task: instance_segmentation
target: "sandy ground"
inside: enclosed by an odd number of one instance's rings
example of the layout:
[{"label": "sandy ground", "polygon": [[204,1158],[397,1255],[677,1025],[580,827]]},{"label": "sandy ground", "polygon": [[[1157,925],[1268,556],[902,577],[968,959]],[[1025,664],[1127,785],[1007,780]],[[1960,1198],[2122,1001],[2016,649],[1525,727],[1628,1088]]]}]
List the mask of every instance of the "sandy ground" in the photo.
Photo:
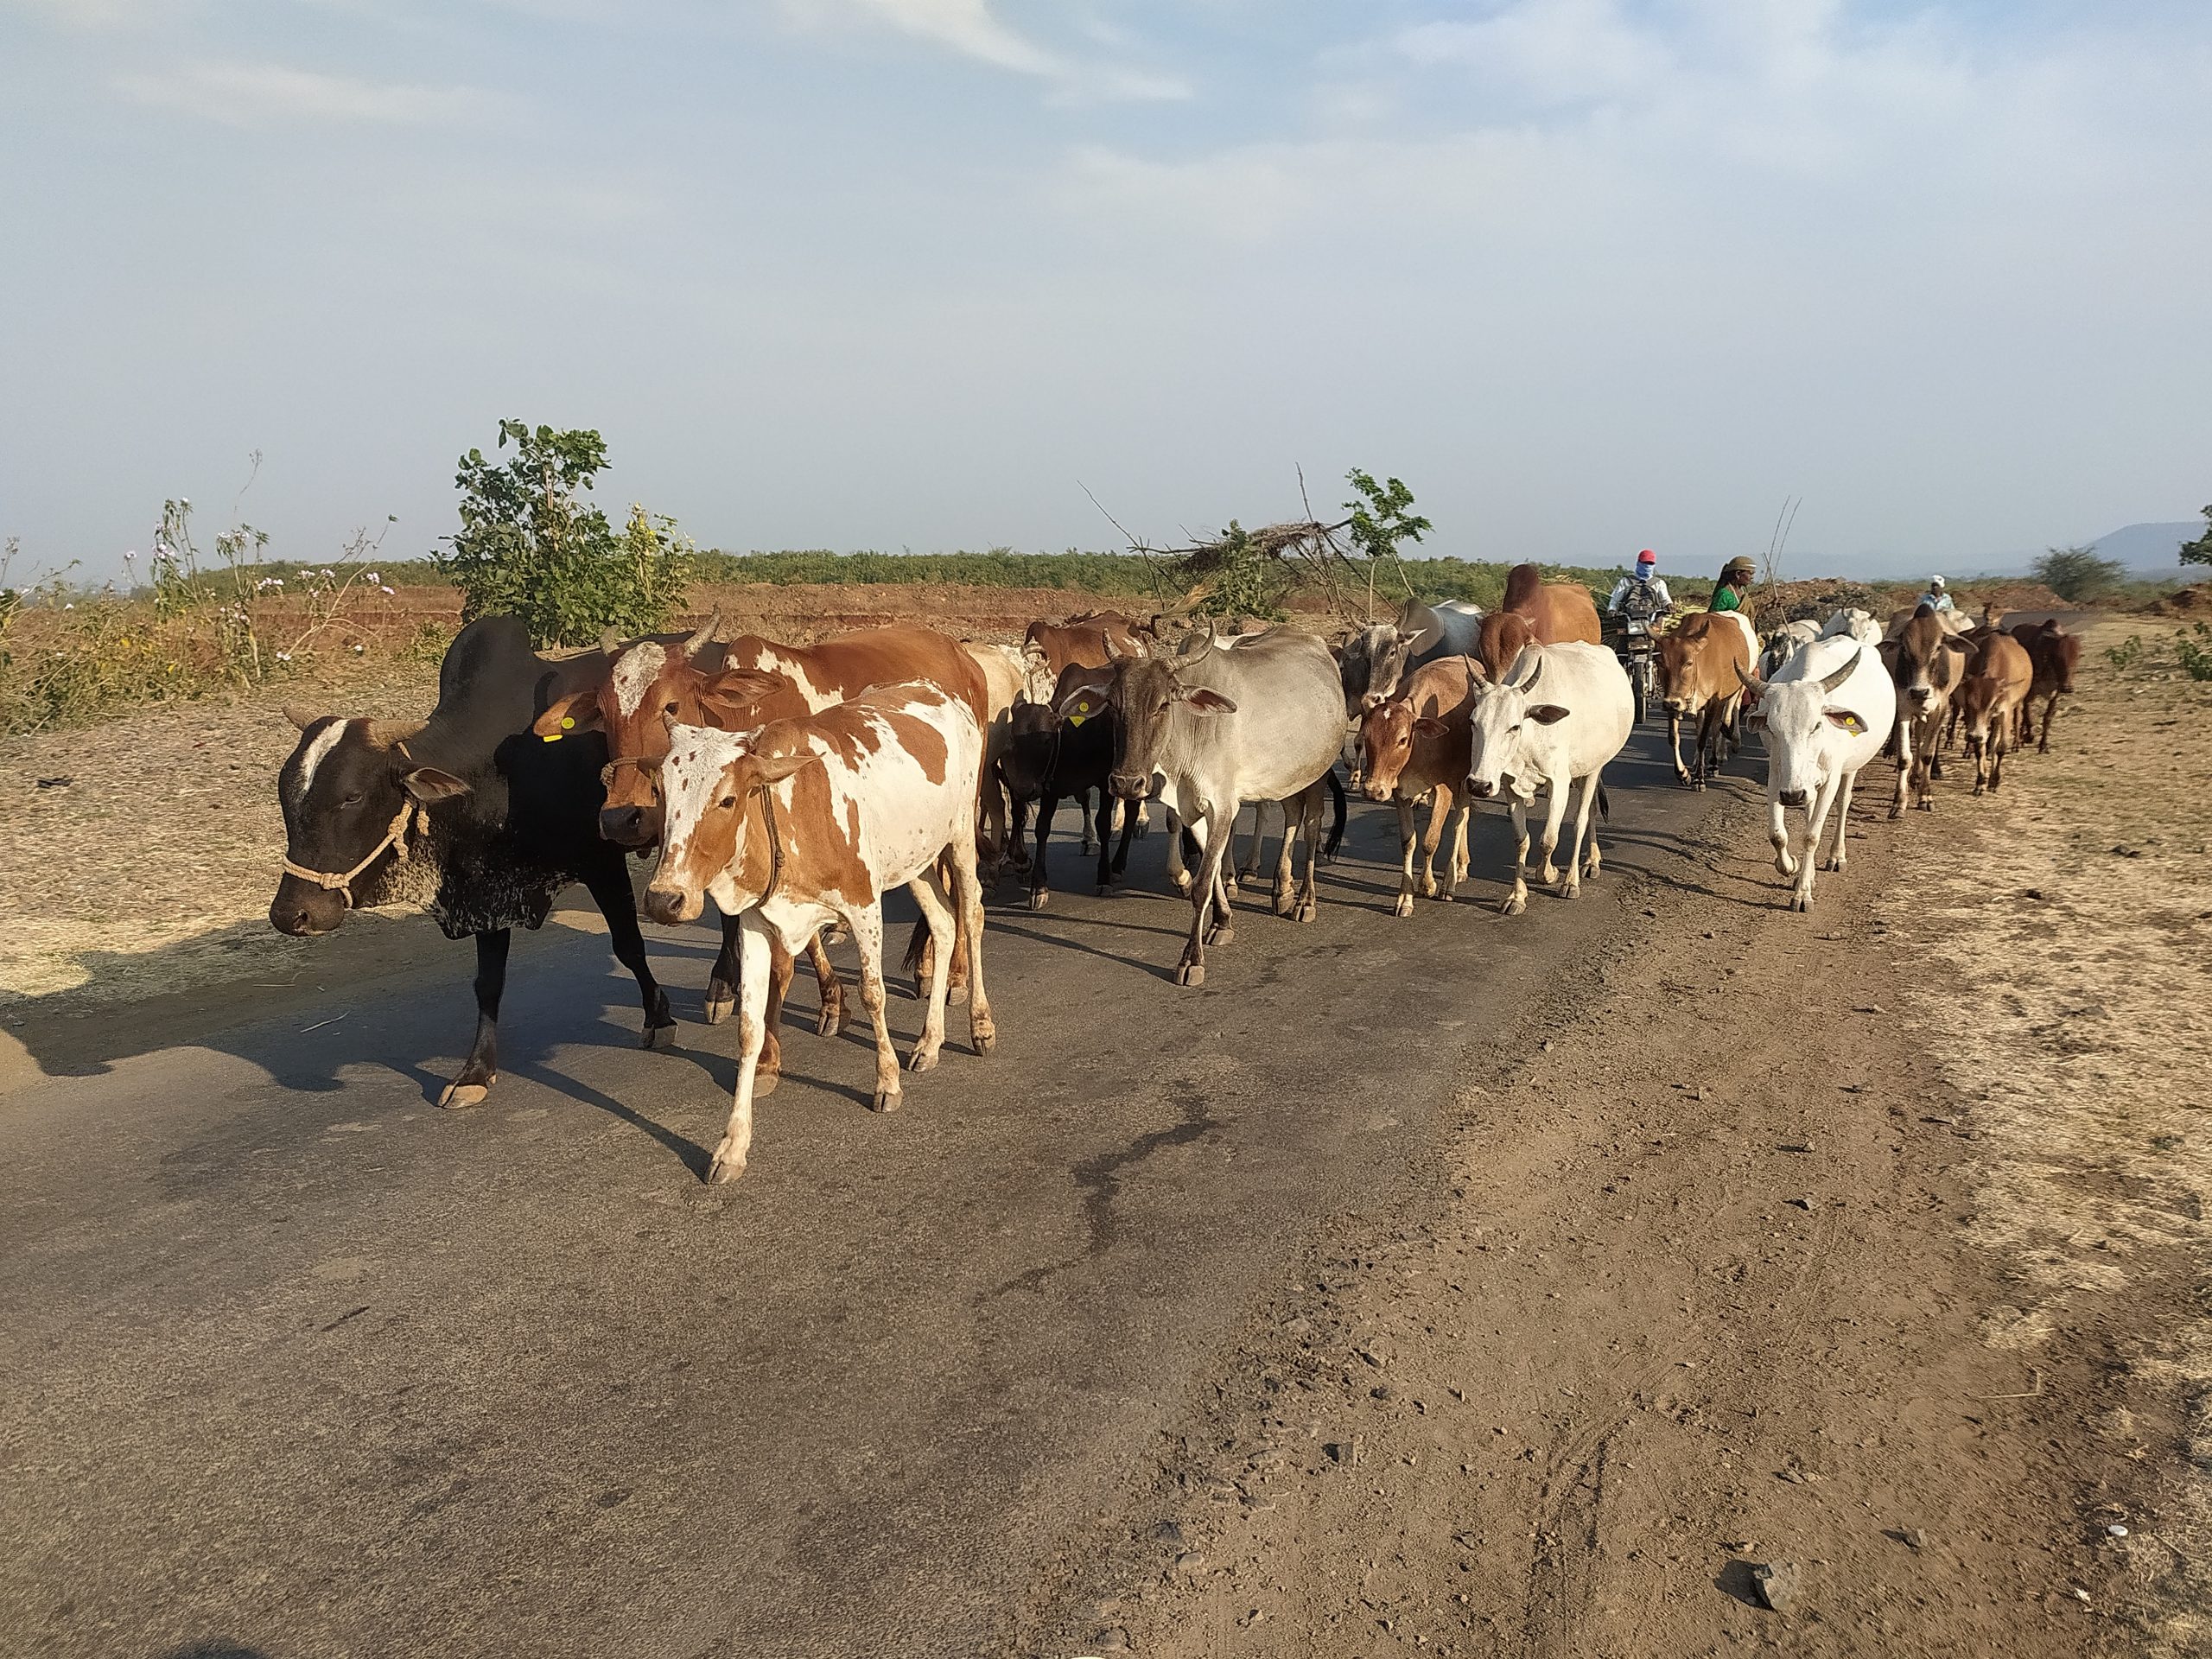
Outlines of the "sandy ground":
[{"label": "sandy ground", "polygon": [[[1039,1652],[1331,1656],[1405,1652],[1667,1658],[1763,1648],[1797,1654],[2005,1656],[2204,1653],[2205,1452],[2202,1107],[2208,1046],[2207,690],[2166,676],[2116,677],[2101,652],[2138,626],[2100,624],[2050,756],[2024,758],[2001,797],[1974,801],[1955,772],[1934,815],[1885,823],[1883,789],[1858,815],[1848,874],[1825,878],[1811,918],[1787,916],[1753,814],[1719,827],[1702,888],[1649,893],[1644,930],[1560,995],[1557,1014],[1484,1046],[1438,1147],[1433,1185],[1343,1217],[1249,1329],[1127,1514],[1108,1518],[1034,1611]],[[1776,1570],[1783,1611],[1761,1605],[1758,1567]]]}]

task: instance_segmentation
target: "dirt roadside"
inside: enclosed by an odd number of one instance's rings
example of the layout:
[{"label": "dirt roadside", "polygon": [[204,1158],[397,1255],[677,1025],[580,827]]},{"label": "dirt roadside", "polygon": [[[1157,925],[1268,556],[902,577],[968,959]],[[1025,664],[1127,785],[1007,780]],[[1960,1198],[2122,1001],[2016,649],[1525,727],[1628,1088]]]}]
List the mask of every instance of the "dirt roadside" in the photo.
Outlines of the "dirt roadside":
[{"label": "dirt roadside", "polygon": [[[1244,1338],[1142,1486],[1034,1599],[1033,1651],[1351,1657],[1401,1651],[1659,1659],[1764,1647],[1801,1655],[2201,1654],[2206,1507],[2202,1211],[2208,1173],[2194,1123],[2208,1059],[2205,693],[2182,682],[2116,682],[2101,651],[2130,630],[2105,624],[2093,635],[2083,694],[2046,757],[2024,757],[2002,797],[1974,801],[1955,771],[1934,815],[1889,824],[1883,790],[1855,816],[1850,873],[1825,879],[1811,918],[1783,913],[1756,813],[1717,820],[1702,889],[1636,894],[1630,937],[1557,993],[1536,1022],[1482,1044],[1442,1124],[1430,1181],[1338,1221]],[[1752,1569],[1782,1567],[1786,1611],[1761,1607]],[[2146,745],[2162,720],[2185,742]]]}]

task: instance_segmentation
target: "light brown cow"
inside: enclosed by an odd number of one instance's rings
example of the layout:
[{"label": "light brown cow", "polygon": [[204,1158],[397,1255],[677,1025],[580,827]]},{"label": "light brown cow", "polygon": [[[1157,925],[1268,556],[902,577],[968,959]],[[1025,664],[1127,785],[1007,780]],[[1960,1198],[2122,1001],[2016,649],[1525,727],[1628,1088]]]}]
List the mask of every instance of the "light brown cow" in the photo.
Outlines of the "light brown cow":
[{"label": "light brown cow", "polygon": [[987,874],[995,877],[1009,860],[1017,869],[1027,868],[1027,857],[1018,832],[1009,833],[1007,798],[998,772],[1013,733],[1012,711],[1018,700],[1037,701],[1050,697],[1050,683],[1039,685],[1029,663],[1016,646],[962,640],[962,648],[976,661],[986,681],[989,722],[986,728],[986,752],[979,831],[979,857]]},{"label": "light brown cow", "polygon": [[1601,627],[1594,601],[1587,589],[1575,582],[1544,583],[1538,565],[1525,563],[1509,570],[1502,606],[1481,619],[1476,652],[1492,683],[1502,682],[1526,645],[1572,642],[1602,643]]},{"label": "light brown cow", "polygon": [[1933,810],[1932,779],[1942,775],[1939,750],[1951,699],[1964,677],[1972,646],[1943,622],[1943,614],[1924,606],[1880,650],[1897,690],[1897,785],[1890,815],[1894,820],[1911,804],[1923,810]]},{"label": "light brown cow", "polygon": [[[1486,677],[1481,664],[1466,656],[1436,659],[1412,671],[1393,697],[1373,700],[1361,719],[1358,734],[1363,791],[1370,801],[1395,803],[1402,849],[1402,881],[1393,913],[1401,918],[1412,915],[1415,889],[1414,805],[1422,794],[1433,794],[1429,822],[1421,841],[1422,865],[1419,889],[1423,896],[1452,902],[1468,867],[1466,780],[1469,770],[1471,711],[1478,687]],[[1435,853],[1448,827],[1452,837],[1446,881],[1440,889],[1434,869]]]},{"label": "light brown cow", "polygon": [[[682,724],[664,715],[670,740],[663,768],[667,833],[646,899],[647,913],[665,923],[696,918],[708,897],[742,923],[741,1058],[731,1116],[707,1177],[715,1182],[742,1174],[747,1160],[757,1076],[771,1017],[766,972],[772,944],[788,956],[833,921],[849,928],[861,953],[861,993],[876,1035],[875,1109],[890,1110],[900,1103],[899,1068],[884,1014],[882,894],[894,886],[908,886],[939,949],[952,955],[958,939],[969,955],[970,1040],[980,1055],[996,1041],[982,975],[982,915],[974,844],[983,734],[967,702],[931,684],[880,686],[827,710],[739,733]],[[935,1066],[944,1038],[947,985],[933,985],[925,1030],[907,1064],[917,1073]]]},{"label": "light brown cow", "polygon": [[1041,619],[1032,622],[1025,633],[1020,652],[1042,665],[1047,683],[1055,683],[1068,666],[1103,668],[1117,660],[1142,655],[1154,626],[1115,611],[1084,613],[1058,623]]},{"label": "light brown cow", "polygon": [[[1732,737],[1752,660],[1750,632],[1730,613],[1705,612],[1692,614],[1657,641],[1657,672],[1661,696],[1668,712],[1669,742],[1677,778],[1694,789],[1703,789],[1722,762],[1721,745]],[[1692,715],[1699,719],[1694,768],[1685,763],[1680,748],[1682,719]]]},{"label": "light brown cow", "polygon": [[1975,764],[1975,796],[2000,788],[2004,756],[2012,745],[2018,712],[2034,681],[2034,668],[2028,649],[2009,634],[1996,631],[1981,640],[1955,698],[1965,728],[1967,753]]}]

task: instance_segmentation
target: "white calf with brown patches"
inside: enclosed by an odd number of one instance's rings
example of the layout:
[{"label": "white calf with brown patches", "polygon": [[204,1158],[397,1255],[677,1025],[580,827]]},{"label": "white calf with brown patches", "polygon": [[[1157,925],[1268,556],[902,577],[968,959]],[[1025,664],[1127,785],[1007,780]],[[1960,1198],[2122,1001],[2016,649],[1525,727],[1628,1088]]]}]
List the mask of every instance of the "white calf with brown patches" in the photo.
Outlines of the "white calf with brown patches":
[{"label": "white calf with brown patches", "polygon": [[[984,734],[966,702],[932,686],[913,683],[874,690],[824,711],[738,734],[674,723],[660,776],[666,815],[659,862],[646,896],[653,918],[675,923],[696,918],[708,896],[742,925],[741,1058],[732,1114],[707,1179],[724,1181],[743,1173],[751,1140],[755,1074],[764,1039],[770,940],[796,952],[833,921],[849,928],[860,951],[861,998],[874,1024],[877,1047],[876,1109],[893,1109],[900,1099],[899,1068],[884,1016],[882,894],[902,884],[913,892],[936,947],[950,955],[957,938],[967,945],[971,1039],[980,1054],[995,1040],[980,959],[982,916],[975,852],[976,810]],[[943,1041],[948,976],[937,975],[931,984],[926,1027],[907,1065],[917,1072],[934,1066]],[[938,885],[940,860],[950,873],[950,894]]]}]

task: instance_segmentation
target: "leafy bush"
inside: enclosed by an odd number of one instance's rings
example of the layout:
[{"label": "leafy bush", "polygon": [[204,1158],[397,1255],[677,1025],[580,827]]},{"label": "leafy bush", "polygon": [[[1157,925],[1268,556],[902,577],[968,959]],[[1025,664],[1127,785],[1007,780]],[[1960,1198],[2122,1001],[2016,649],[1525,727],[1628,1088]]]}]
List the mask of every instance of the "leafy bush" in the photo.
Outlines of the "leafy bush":
[{"label": "leafy bush", "polygon": [[619,535],[587,495],[607,463],[605,443],[595,430],[563,431],[510,420],[500,422],[498,448],[516,447],[513,459],[497,465],[473,448],[461,459],[457,477],[461,527],[436,562],[463,592],[465,620],[503,613],[521,618],[539,645],[587,642],[609,626],[627,635],[664,628],[683,601],[690,570],[690,550],[671,520],[636,506]]},{"label": "leafy bush", "polygon": [[2088,547],[2051,548],[2033,565],[2033,576],[2069,602],[2083,603],[2117,589],[2126,577],[2125,568],[2120,562],[2101,557]]},{"label": "leafy bush", "polygon": [[2191,680],[2198,682],[2212,681],[2212,626],[2199,620],[2190,632],[2175,635],[2175,649],[2179,664]]},{"label": "leafy bush", "polygon": [[2106,656],[2113,669],[2124,672],[2139,665],[2145,657],[2146,648],[2140,636],[2131,635],[2126,641],[2107,648]]}]

